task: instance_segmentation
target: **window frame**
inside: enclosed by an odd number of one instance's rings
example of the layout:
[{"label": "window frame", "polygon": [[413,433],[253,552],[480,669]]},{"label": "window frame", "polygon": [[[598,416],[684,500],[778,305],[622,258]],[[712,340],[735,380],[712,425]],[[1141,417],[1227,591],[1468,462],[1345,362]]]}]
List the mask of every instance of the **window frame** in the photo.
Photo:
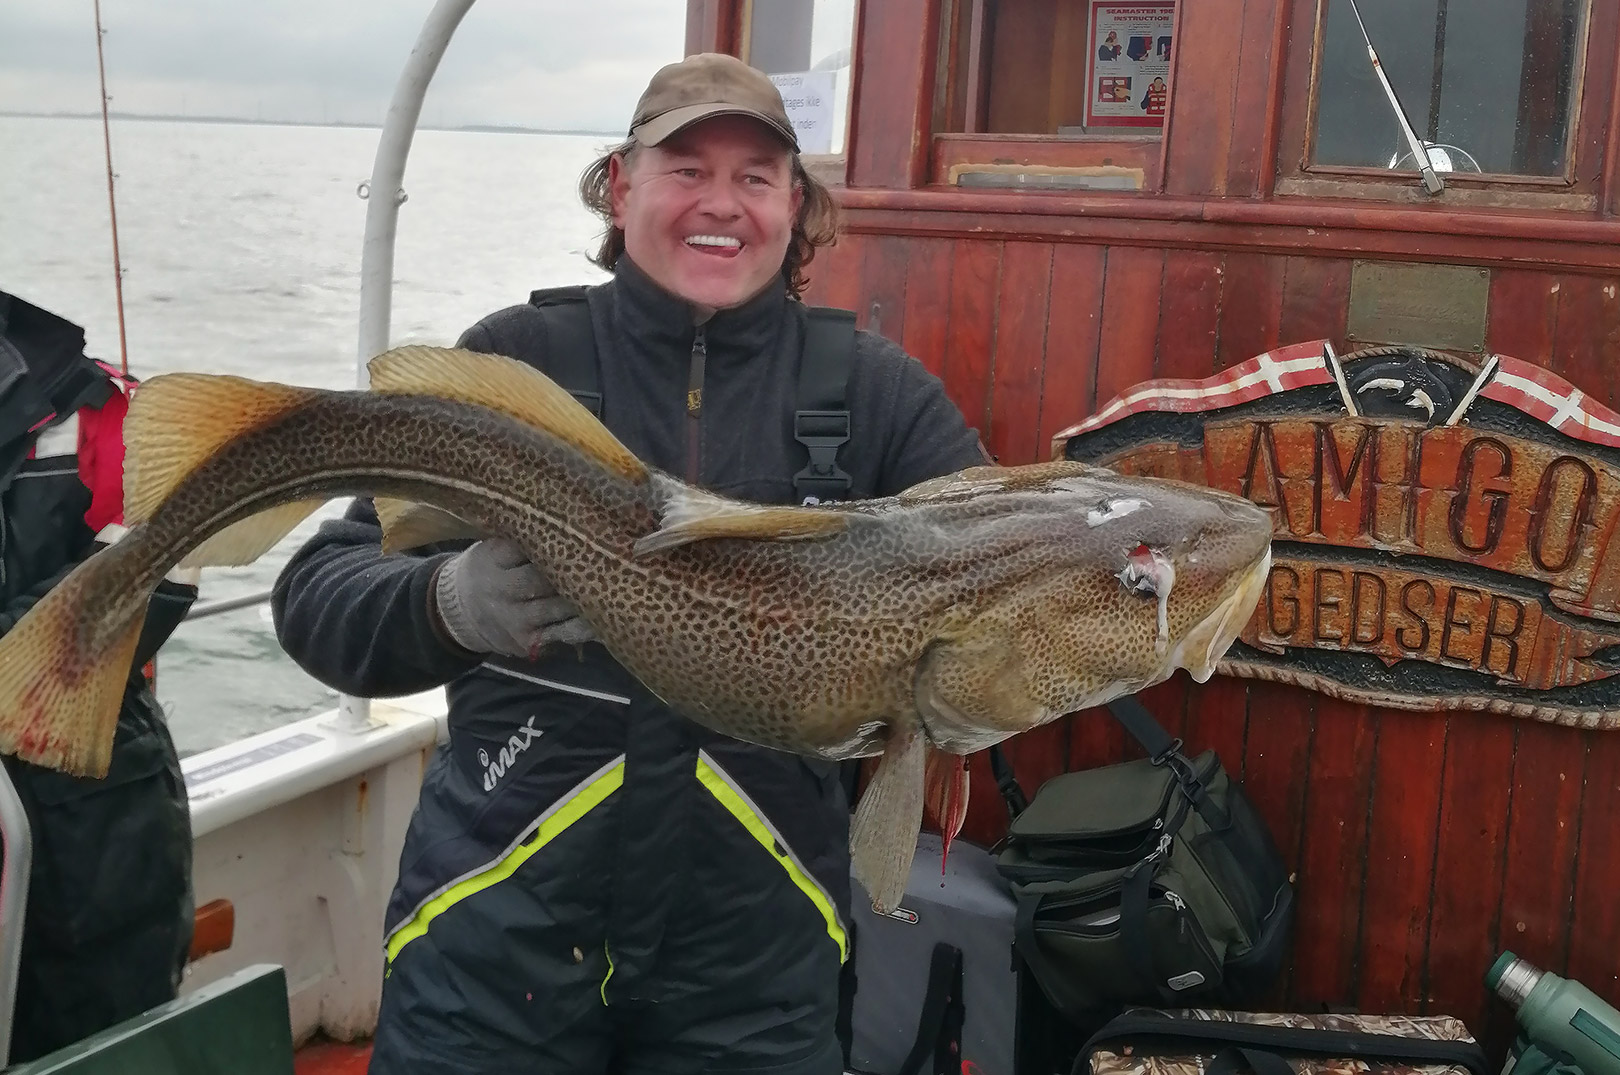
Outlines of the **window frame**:
[{"label": "window frame", "polygon": [[[1130,172],[1140,178],[1133,189],[1067,189],[1064,193],[1079,196],[1095,194],[1123,195],[1161,193],[1163,189],[1164,157],[1174,113],[1176,76],[1181,49],[1172,50],[1164,122],[1159,128],[1137,134],[1130,128],[1115,128],[1103,133],[1064,135],[971,130],[983,125],[992,48],[986,28],[1000,0],[931,0],[936,9],[938,34],[935,68],[936,84],[927,133],[930,148],[927,181],[932,185],[960,189],[954,178],[963,171],[1014,172],[1024,165],[1032,176],[1045,174],[1083,176]],[[963,98],[964,132],[945,129],[958,94]],[[1175,0],[1172,25],[1180,26],[1184,0]],[[958,37],[967,33],[966,44]]]},{"label": "window frame", "polygon": [[[854,75],[859,63],[859,39],[861,27],[861,7],[869,0],[855,0],[850,46],[851,52],[851,82],[844,120],[844,141],[841,149],[831,153],[801,153],[799,159],[806,172],[823,185],[829,187],[843,186],[847,184],[850,151],[856,129],[854,119],[858,104],[859,87]],[[734,16],[735,38],[735,54],[744,63],[751,64],[751,54],[754,0],[731,0],[736,5]]]},{"label": "window frame", "polygon": [[1282,127],[1273,193],[1278,196],[1325,197],[1417,204],[1452,204],[1462,207],[1521,208],[1592,212],[1599,208],[1609,123],[1609,104],[1614,88],[1614,54],[1602,55],[1602,41],[1614,38],[1616,5],[1601,0],[1583,0],[1575,47],[1575,63],[1563,174],[1547,176],[1489,173],[1444,172],[1445,189],[1433,197],[1422,190],[1418,171],[1392,171],[1374,167],[1312,163],[1316,143],[1327,4],[1344,0],[1293,0],[1281,115]]}]

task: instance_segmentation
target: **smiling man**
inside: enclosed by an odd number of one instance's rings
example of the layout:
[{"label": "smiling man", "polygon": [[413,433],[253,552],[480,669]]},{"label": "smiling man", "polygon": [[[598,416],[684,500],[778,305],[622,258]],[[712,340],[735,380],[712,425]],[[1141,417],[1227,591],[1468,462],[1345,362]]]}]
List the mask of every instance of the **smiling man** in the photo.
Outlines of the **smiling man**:
[{"label": "smiling man", "polygon": [[[285,567],[273,601],[280,642],[303,667],[338,690],[390,696],[448,684],[450,741],[429,766],[386,919],[388,965],[372,1073],[750,1072],[754,1075],[833,1075],[843,1069],[837,1026],[840,968],[849,951],[848,801],[834,767],[715,735],[664,706],[590,638],[590,630],[514,545],[494,539],[385,556],[372,504],[357,500],[344,519],[328,523]],[[602,285],[540,292],[473,325],[461,345],[530,361],[571,390],[647,463],[727,495],[770,504],[880,496],[986,459],[976,436],[927,370],[883,338],[854,330],[849,316],[798,302],[815,249],[834,238],[833,201],[803,168],[781,98],[766,76],[727,56],[698,55],[658,71],[641,99],[627,139],[585,171],[580,193],[606,227],[595,261],[614,275]]]}]

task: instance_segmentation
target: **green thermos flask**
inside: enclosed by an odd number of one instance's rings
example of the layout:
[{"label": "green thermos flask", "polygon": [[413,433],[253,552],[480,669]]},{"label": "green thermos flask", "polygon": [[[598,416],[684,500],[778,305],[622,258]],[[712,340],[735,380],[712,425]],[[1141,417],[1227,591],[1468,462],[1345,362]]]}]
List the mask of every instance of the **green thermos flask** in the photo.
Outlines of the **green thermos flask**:
[{"label": "green thermos flask", "polygon": [[1517,1075],[1532,1075],[1538,1069],[1575,1067],[1584,1075],[1620,1075],[1620,1013],[1580,983],[1541,970],[1504,951],[1486,974],[1486,986],[1514,1008],[1522,1034],[1514,1049],[1516,1062],[1510,1065]]}]

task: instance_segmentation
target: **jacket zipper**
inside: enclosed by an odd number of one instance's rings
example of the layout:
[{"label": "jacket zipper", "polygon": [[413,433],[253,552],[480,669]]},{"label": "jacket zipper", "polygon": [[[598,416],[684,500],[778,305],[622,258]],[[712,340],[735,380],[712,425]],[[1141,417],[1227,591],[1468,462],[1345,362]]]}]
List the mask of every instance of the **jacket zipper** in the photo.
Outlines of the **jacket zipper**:
[{"label": "jacket zipper", "polygon": [[699,325],[696,330],[690,357],[689,374],[686,398],[687,428],[686,477],[689,484],[698,484],[700,480],[700,458],[702,395],[706,361],[706,342],[704,326]]}]

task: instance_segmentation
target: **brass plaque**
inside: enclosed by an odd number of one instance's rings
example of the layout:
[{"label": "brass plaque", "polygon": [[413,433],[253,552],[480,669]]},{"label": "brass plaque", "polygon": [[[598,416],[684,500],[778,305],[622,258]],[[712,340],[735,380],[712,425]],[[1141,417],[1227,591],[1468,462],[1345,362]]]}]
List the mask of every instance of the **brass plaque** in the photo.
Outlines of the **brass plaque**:
[{"label": "brass plaque", "polygon": [[1465,266],[1357,261],[1352,268],[1347,332],[1348,338],[1362,344],[1399,343],[1438,350],[1483,352],[1485,339],[1490,279],[1487,269]]}]

